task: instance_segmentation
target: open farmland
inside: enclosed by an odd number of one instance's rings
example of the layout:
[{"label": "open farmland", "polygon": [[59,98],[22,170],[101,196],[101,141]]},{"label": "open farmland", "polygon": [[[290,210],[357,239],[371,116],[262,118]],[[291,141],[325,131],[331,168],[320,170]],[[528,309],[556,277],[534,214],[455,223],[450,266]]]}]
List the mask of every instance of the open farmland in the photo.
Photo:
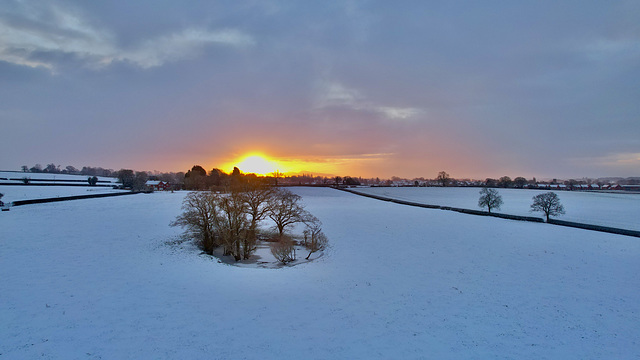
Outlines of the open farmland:
[{"label": "open farmland", "polygon": [[[89,176],[81,175],[37,173],[32,173],[12,172],[6,171],[0,173],[0,193],[4,194],[1,200],[6,203],[21,200],[27,200],[82,195],[101,194],[106,193],[121,192],[124,190],[116,190],[112,187],[119,185],[116,178],[106,177],[98,177],[100,186],[89,186],[87,180]],[[21,179],[26,177],[31,180],[29,185],[24,185]]]},{"label": "open farmland", "polygon": [[[557,217],[562,220],[634,230],[640,230],[640,194],[617,192],[554,191],[558,194],[567,214]],[[372,187],[354,189],[358,192],[427,204],[479,210],[478,201],[480,188],[458,187]],[[533,196],[549,191],[547,190],[504,189],[497,189],[504,202],[500,210],[494,210],[494,212],[525,216],[534,216],[545,217],[541,212],[533,213],[529,211]]]},{"label": "open farmland", "polygon": [[10,359],[37,358],[137,359],[142,358],[236,358],[259,359],[294,358],[462,358],[537,359],[634,358],[640,351],[640,279],[640,242],[635,238],[583,230],[403,206],[328,189],[296,188],[310,211],[321,220],[332,247],[323,257],[310,263],[279,269],[240,268],[219,263],[189,246],[175,247],[164,243],[175,240],[180,230],[167,225],[179,212],[184,192],[147,194],[24,206],[0,214],[0,357]]}]

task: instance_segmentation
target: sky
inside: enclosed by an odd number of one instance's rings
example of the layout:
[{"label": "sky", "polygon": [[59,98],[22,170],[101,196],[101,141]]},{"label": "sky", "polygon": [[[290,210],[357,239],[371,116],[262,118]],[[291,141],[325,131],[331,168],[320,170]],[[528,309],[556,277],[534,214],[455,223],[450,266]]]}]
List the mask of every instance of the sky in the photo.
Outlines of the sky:
[{"label": "sky", "polygon": [[258,154],[288,170],[367,177],[434,177],[442,170],[457,178],[515,177],[566,178],[613,176],[640,176],[640,1],[631,1],[249,1],[190,2],[163,0],[126,2],[2,0],[0,10],[0,170],[19,170],[22,165],[49,164],[182,172],[197,164],[209,169],[239,162],[249,154]]}]

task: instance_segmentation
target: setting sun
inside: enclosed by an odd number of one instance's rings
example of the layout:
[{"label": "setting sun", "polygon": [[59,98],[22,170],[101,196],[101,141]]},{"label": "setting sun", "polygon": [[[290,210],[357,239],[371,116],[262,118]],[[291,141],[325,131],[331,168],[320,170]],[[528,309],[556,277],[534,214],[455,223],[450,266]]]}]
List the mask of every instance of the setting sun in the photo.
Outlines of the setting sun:
[{"label": "setting sun", "polygon": [[243,157],[240,161],[234,163],[230,163],[227,167],[233,169],[234,166],[239,168],[243,173],[254,173],[258,175],[267,175],[277,171],[285,172],[288,169],[284,169],[283,166],[276,161],[259,154],[252,154]]}]

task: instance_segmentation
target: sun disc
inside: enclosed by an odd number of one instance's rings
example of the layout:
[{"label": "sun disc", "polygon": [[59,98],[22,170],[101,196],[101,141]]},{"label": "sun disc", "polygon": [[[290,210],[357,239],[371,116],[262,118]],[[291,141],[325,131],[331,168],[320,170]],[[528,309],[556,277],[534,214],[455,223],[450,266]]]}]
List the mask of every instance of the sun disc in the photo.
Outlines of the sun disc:
[{"label": "sun disc", "polygon": [[254,173],[258,175],[266,175],[272,173],[278,169],[278,164],[274,161],[268,159],[261,155],[254,154],[245,157],[236,165],[242,172],[247,173]]}]

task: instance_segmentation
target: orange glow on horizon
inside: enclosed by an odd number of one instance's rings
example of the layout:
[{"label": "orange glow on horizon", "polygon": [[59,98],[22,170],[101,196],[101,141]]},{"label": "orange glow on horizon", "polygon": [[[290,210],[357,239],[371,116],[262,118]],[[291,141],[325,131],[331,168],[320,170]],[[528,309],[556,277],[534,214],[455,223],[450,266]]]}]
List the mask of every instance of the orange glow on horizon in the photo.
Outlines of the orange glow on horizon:
[{"label": "orange glow on horizon", "polygon": [[236,157],[231,161],[227,161],[220,168],[227,173],[231,173],[234,167],[238,167],[241,172],[246,174],[251,173],[261,176],[273,176],[273,173],[277,171],[285,176],[305,174],[311,174],[325,176],[344,175],[359,176],[363,173],[368,165],[377,164],[393,154],[358,154],[345,156],[311,157],[280,158],[267,155],[262,152],[248,152]]},{"label": "orange glow on horizon", "polygon": [[239,160],[226,163],[223,169],[231,173],[234,167],[238,167],[242,173],[255,173],[253,174],[264,176],[272,174],[277,171],[284,174],[298,171],[298,169],[290,165],[285,165],[281,162],[259,153],[253,153],[242,156]]}]

